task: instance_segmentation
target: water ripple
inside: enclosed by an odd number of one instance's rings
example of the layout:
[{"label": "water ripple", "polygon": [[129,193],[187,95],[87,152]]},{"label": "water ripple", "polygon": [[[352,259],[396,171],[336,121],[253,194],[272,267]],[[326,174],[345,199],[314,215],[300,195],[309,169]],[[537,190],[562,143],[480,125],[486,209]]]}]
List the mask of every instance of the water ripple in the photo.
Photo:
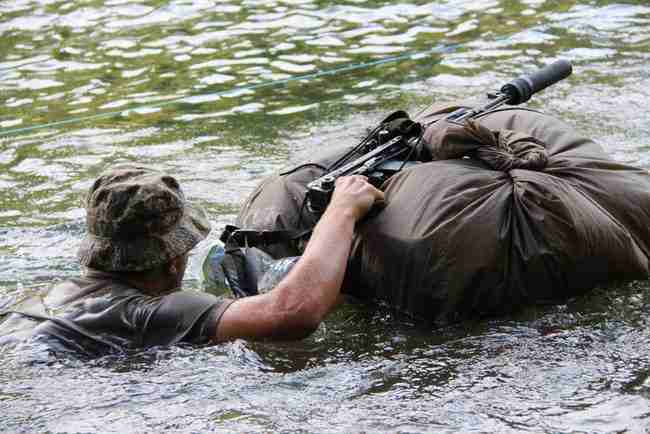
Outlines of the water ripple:
[{"label": "water ripple", "polygon": [[[96,175],[110,163],[143,162],[175,173],[189,198],[208,210],[214,230],[204,247],[213,241],[260,179],[333,145],[352,143],[388,112],[401,107],[413,112],[432,102],[480,96],[514,76],[563,56],[574,61],[574,76],[538,94],[530,104],[571,122],[580,132],[596,138],[616,160],[650,168],[650,117],[645,103],[650,97],[650,8],[642,2],[587,1],[551,2],[542,0],[380,1],[357,0],[344,2],[229,0],[173,0],[166,2],[107,0],[90,2],[18,0],[0,3],[0,128],[6,130],[65,120],[76,122],[0,138],[0,307],[79,272],[74,256],[84,231],[83,197]],[[210,348],[166,348],[84,362],[51,358],[36,349],[0,349],[0,431],[365,432],[639,432],[650,427],[649,289],[647,281],[601,289],[564,305],[526,310],[514,316],[432,330],[373,307],[347,302],[310,338],[300,343],[280,344],[238,342]],[[197,288],[200,256],[192,255],[186,285]],[[434,47],[448,48],[391,63],[373,63],[399,53],[423,53]],[[291,81],[291,77],[354,66],[371,66]],[[245,88],[274,80],[287,80],[279,86]]]}]

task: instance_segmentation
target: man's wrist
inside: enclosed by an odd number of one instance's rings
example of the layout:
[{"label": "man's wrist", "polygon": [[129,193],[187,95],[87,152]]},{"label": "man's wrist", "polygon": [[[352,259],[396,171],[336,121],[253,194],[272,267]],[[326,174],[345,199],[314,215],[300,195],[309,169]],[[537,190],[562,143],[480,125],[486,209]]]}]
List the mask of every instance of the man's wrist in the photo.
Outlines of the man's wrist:
[{"label": "man's wrist", "polygon": [[357,211],[353,207],[341,206],[334,204],[329,205],[322,217],[329,216],[338,220],[345,220],[349,219],[354,223],[360,218],[355,211]]}]

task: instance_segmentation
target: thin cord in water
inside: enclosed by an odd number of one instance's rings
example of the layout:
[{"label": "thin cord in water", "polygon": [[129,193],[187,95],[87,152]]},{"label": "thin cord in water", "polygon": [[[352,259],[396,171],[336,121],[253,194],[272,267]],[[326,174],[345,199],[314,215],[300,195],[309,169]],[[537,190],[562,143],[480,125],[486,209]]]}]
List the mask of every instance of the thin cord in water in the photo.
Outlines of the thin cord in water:
[{"label": "thin cord in water", "polygon": [[0,137],[29,132],[47,128],[62,126],[92,120],[124,115],[131,111],[154,108],[159,108],[174,105],[198,96],[220,96],[243,90],[252,90],[277,86],[300,80],[309,81],[326,76],[336,75],[356,70],[365,69],[389,63],[393,63],[406,60],[416,60],[432,54],[438,54],[450,52],[456,49],[460,44],[451,44],[449,45],[440,45],[428,50],[407,53],[402,55],[389,57],[373,61],[355,64],[350,64],[335,68],[319,71],[315,73],[289,77],[285,79],[267,81],[255,84],[236,86],[232,88],[214,93],[188,95],[157,103],[140,105],[118,110],[99,113],[85,116],[75,117],[47,123],[16,128],[0,129]]}]

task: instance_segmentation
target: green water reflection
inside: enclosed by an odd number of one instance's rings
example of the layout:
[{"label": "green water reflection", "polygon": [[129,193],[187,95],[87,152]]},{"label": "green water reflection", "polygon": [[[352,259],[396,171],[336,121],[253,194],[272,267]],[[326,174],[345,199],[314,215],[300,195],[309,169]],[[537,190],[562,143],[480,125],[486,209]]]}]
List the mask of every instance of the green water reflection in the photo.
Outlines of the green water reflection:
[{"label": "green water reflection", "polygon": [[[96,175],[111,162],[132,161],[156,165],[179,176],[188,197],[208,209],[216,233],[234,218],[242,201],[262,178],[333,144],[351,143],[388,112],[400,107],[414,113],[432,102],[482,96],[510,78],[562,57],[574,62],[574,76],[536,96],[529,104],[570,122],[579,132],[598,139],[615,160],[650,168],[650,116],[646,105],[650,97],[650,8],[646,0],[553,0],[325,1],[307,0],[45,1],[17,0],[0,4],[0,303],[78,273],[74,255],[83,231],[82,196]],[[569,432],[640,432],[648,423],[647,405],[650,398],[647,283],[643,282],[602,290],[563,306],[531,308],[510,318],[480,321],[433,332],[370,307],[345,304],[310,341],[284,346],[239,343],[205,350],[177,348],[120,360],[103,360],[92,366],[28,366],[17,355],[0,353],[0,431],[180,431],[437,432]],[[279,83],[286,79],[361,64],[373,65],[321,77]],[[378,60],[434,49],[445,48],[424,56],[375,65]],[[69,124],[9,134],[13,130],[67,120]],[[197,287],[195,267],[191,268],[187,285]],[[277,81],[277,85],[248,90],[241,88]]]}]

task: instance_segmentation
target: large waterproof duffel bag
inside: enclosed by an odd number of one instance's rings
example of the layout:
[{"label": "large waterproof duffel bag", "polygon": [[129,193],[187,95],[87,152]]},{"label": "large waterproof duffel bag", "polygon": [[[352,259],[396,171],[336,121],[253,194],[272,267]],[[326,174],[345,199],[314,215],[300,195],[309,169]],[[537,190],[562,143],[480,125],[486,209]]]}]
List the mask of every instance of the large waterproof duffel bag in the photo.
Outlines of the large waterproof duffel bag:
[{"label": "large waterproof duffel bag", "polygon": [[[560,301],[607,282],[647,278],[650,247],[650,177],[646,171],[612,161],[597,143],[576,133],[569,125],[536,111],[511,107],[491,112],[464,126],[437,120],[458,106],[429,107],[417,120],[426,125],[424,161],[401,171],[385,183],[386,206],[380,213],[357,226],[343,291],[365,299],[377,300],[403,312],[440,323],[489,314],[507,312],[523,304]],[[304,210],[306,184],[324,173],[323,169],[348,149],[337,149],[286,174],[266,179],[246,201],[238,218],[237,226],[259,230],[308,229],[318,218]],[[301,254],[301,243],[289,242],[261,247],[276,258]]]}]

